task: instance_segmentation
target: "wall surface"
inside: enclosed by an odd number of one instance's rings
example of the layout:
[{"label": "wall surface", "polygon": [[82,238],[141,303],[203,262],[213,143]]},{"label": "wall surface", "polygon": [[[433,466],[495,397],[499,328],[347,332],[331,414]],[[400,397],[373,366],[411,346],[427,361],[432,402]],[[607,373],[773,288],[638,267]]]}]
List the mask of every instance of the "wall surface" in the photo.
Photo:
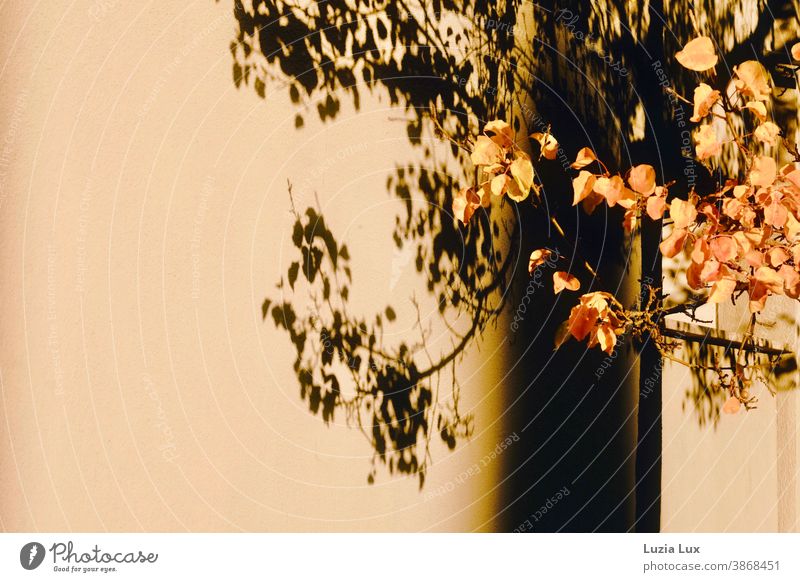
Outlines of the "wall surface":
[{"label": "wall surface", "polygon": [[[799,499],[797,487],[798,459],[797,369],[776,370],[770,382],[772,393],[764,382],[756,382],[750,390],[758,400],[757,408],[732,414],[720,412],[725,396],[699,385],[695,372],[682,365],[667,361],[663,369],[663,423],[662,532],[798,532],[797,510]],[[773,297],[771,309],[762,314],[755,336],[775,347],[796,351],[797,339],[794,323],[797,311],[795,302]],[[719,313],[705,312],[716,321],[709,332],[716,337],[729,337],[744,326],[749,317],[746,306],[721,306]],[[684,359],[690,359],[685,348],[676,355]],[[720,348],[712,348],[711,353],[723,358]]]},{"label": "wall surface", "polygon": [[[363,99],[360,111],[345,110],[334,123],[320,124],[312,113],[301,130],[295,128],[296,107],[279,86],[262,101],[251,91],[234,88],[228,46],[235,29],[230,6],[211,1],[130,3],[111,0],[80,0],[58,7],[42,3],[4,3],[0,8],[1,168],[0,234],[0,528],[4,530],[91,531],[457,530],[492,529],[501,461],[479,464],[505,437],[499,401],[502,356],[493,337],[471,351],[460,369],[464,412],[475,412],[475,435],[450,452],[439,442],[432,443],[433,465],[422,493],[415,478],[397,477],[379,469],[375,485],[367,485],[372,448],[341,416],[327,427],[302,402],[291,367],[294,355],[286,335],[261,319],[260,304],[286,270],[291,236],[287,179],[303,185],[295,190],[297,206],[313,204],[315,191],[333,229],[349,243],[354,265],[353,303],[366,309],[390,296],[399,309],[394,335],[412,334],[411,293],[425,289],[410,260],[398,265],[390,235],[399,203],[387,194],[384,180],[395,164],[418,155],[408,145],[401,107],[393,109],[377,98]],[[446,347],[452,338],[439,328],[433,348]],[[436,312],[433,305],[423,303],[423,317]]]}]

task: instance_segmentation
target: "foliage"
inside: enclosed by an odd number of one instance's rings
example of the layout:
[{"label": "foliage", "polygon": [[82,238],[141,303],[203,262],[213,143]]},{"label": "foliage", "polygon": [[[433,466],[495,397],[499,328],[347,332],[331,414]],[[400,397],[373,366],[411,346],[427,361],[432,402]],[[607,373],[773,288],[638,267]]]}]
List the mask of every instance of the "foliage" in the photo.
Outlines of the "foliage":
[{"label": "foliage", "polygon": [[[739,343],[735,364],[729,373],[718,363],[715,368],[719,383],[731,396],[722,411],[733,413],[756,402],[748,389],[759,369],[747,367],[744,361],[757,315],[764,310],[769,296],[784,295],[797,300],[800,293],[800,170],[797,166],[800,156],[792,144],[782,139],[781,129],[766,117],[772,94],[768,71],[758,61],[748,60],[733,68],[734,76],[731,85],[717,84],[714,68],[718,61],[711,38],[701,36],[692,40],[674,56],[685,68],[705,74],[709,83],[698,83],[692,100],[676,95],[694,106],[693,122],[702,124],[694,133],[696,159],[705,163],[721,154],[725,143],[734,146],[742,160],[743,175],[727,178],[709,192],[690,191],[687,199],[669,196],[669,184],[658,184],[654,166],[639,163],[624,173],[612,172],[588,146],[580,150],[570,167],[579,173],[573,180],[573,205],[581,204],[590,215],[601,204],[623,208],[622,227],[629,233],[635,231],[642,217],[662,221],[668,233],[659,246],[664,257],[672,258],[684,252],[690,260],[684,275],[690,287],[709,303],[734,302],[744,296],[752,317],[746,336]],[[506,195],[516,203],[539,191],[529,157],[516,145],[513,131],[507,123],[499,120],[488,122],[476,140],[464,144],[480,174],[479,184],[461,190],[453,205],[453,213],[466,223],[477,208],[490,206],[492,199]],[[627,309],[609,292],[593,291],[583,294],[556,336],[557,348],[570,337],[612,353],[621,334],[652,338],[663,356],[685,363],[672,357],[679,344],[663,335],[664,297],[657,297],[653,289],[644,310]],[[554,135],[535,133],[529,137],[539,144],[540,156],[551,160],[559,145]],[[557,272],[553,276],[554,292],[580,289],[578,279],[569,273]],[[538,248],[531,253],[529,272],[533,273],[542,263],[547,251]],[[695,301],[670,309],[693,314],[699,304]],[[745,132],[736,131],[735,115],[753,127]],[[794,160],[778,168],[781,146]],[[791,48],[793,59],[800,57],[800,43]]]},{"label": "foliage", "polygon": [[[357,111],[365,94],[403,107],[408,141],[422,152],[420,164],[398,164],[386,185],[401,209],[391,235],[399,253],[411,255],[431,297],[439,303],[441,324],[468,316],[469,328],[448,353],[425,354],[425,331],[417,324],[418,340],[397,343],[386,339],[375,322],[387,320],[390,304],[363,319],[348,309],[350,280],[344,271],[350,260],[340,255],[333,266],[325,238],[313,237],[321,256],[296,244],[297,255],[281,282],[280,312],[268,298],[263,313],[288,332],[298,349],[296,367],[303,400],[328,423],[341,410],[366,434],[379,460],[392,469],[424,476],[431,434],[438,432],[448,447],[470,432],[470,421],[458,413],[458,384],[454,374],[442,378],[445,367],[455,368],[469,345],[496,320],[516,289],[512,276],[520,259],[518,247],[535,248],[550,244],[539,239],[541,214],[530,203],[543,202],[550,217],[566,207],[574,196],[555,196],[566,174],[533,167],[529,144],[515,141],[523,124],[539,148],[539,160],[557,158],[561,167],[571,164],[564,151],[590,135],[599,139],[577,156],[584,187],[592,182],[580,204],[624,209],[622,220],[634,232],[648,213],[669,213],[668,194],[688,202],[687,184],[708,193],[715,175],[684,168],[676,113],[677,91],[664,98],[658,85],[682,88],[696,75],[692,68],[665,71],[675,41],[712,22],[720,62],[738,62],[756,53],[765,63],[775,58],[772,30],[776,18],[795,17],[791,8],[771,0],[757,1],[759,16],[743,28],[734,2],[668,3],[604,2],[536,2],[341,0],[313,4],[294,0],[234,0],[237,32],[231,46],[234,82],[240,88],[249,87],[263,99],[285,91],[296,106],[295,127],[301,128],[310,114],[329,124],[351,104]],[[573,247],[592,279],[582,281],[567,268],[553,272],[554,290],[566,294],[581,290],[581,315],[598,313],[595,325],[571,326],[604,349],[627,327],[644,338],[658,338],[666,358],[675,356],[665,348],[678,343],[661,325],[664,316],[679,310],[693,315],[698,296],[677,305],[654,289],[645,289],[643,305],[624,305],[601,289],[595,270],[602,260],[605,271],[622,253],[613,252],[621,237],[594,228],[602,220],[581,221],[582,233],[562,214],[566,229],[553,218],[556,233],[575,232]],[[452,173],[457,164],[469,175],[472,136],[479,127],[491,142],[494,134],[487,120],[513,119],[513,142],[496,167],[483,166],[495,181],[495,195],[477,185],[463,189],[465,178]],[[647,199],[630,184],[630,173],[613,173],[595,160],[597,151],[609,168],[629,166],[623,160],[647,161],[657,148],[676,182],[660,185]],[[416,430],[393,430],[404,417],[354,413],[392,400],[394,391],[421,386],[405,410],[426,420],[412,423]],[[722,66],[717,77],[707,78],[695,116],[727,102],[714,94],[727,85],[728,69]],[[563,259],[562,253],[540,248],[531,254],[530,269],[535,276]],[[710,58],[707,40],[684,46],[680,58],[700,66]],[[703,128],[705,165],[730,150]],[[718,360],[694,362],[697,371],[724,378],[729,373]],[[294,216],[303,231],[323,216],[318,204]],[[376,369],[392,368],[400,373],[374,375],[367,350],[371,332],[377,336],[373,355]],[[793,67],[784,67],[782,80],[771,66],[774,83],[794,83]],[[604,235],[603,257],[579,239],[591,240]],[[701,215],[683,242],[692,246],[705,218]],[[513,212],[492,212],[491,205],[508,197]],[[537,389],[518,403],[538,411]],[[548,119],[558,119],[563,145],[552,136]],[[447,138],[450,149],[433,147],[430,133]],[[313,307],[303,314],[300,294],[308,292]],[[359,354],[364,375],[354,378],[352,363]],[[437,411],[439,383],[450,396]],[[738,350],[726,350],[734,370]],[[327,278],[333,311],[324,301]],[[575,337],[561,326],[559,340]],[[516,21],[529,10],[534,15],[528,22]],[[526,361],[534,365],[541,354],[531,354]],[[342,289],[331,279],[338,269]],[[527,40],[517,34],[530,24]],[[636,129],[643,110],[645,130]],[[548,197],[544,198],[543,176],[548,180]],[[563,129],[575,113],[572,128]],[[456,210],[455,220],[443,208]],[[759,131],[770,136],[770,125]]]}]

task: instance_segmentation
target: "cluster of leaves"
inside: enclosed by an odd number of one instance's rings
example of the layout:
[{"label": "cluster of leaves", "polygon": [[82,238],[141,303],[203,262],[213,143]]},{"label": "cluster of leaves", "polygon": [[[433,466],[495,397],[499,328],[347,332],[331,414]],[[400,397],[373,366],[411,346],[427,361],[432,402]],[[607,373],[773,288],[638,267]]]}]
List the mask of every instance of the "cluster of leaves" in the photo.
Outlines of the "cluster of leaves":
[{"label": "cluster of leaves", "polygon": [[[669,233],[658,247],[664,257],[672,258],[684,253],[690,262],[685,274],[688,285],[709,303],[733,302],[745,295],[752,316],[747,335],[751,335],[756,315],[764,310],[768,297],[781,294],[796,299],[800,296],[800,173],[796,164],[800,158],[793,146],[781,140],[781,129],[767,118],[772,92],[768,71],[757,61],[748,60],[735,67],[731,85],[715,87],[717,58],[712,39],[702,36],[691,41],[674,56],[681,65],[706,77],[694,90],[693,101],[675,95],[693,105],[692,122],[701,124],[694,134],[696,160],[709,165],[727,147],[734,147],[743,163],[741,175],[727,179],[707,194],[690,190],[687,199],[669,198],[669,184],[658,184],[655,167],[642,163],[623,173],[610,171],[590,148],[581,149],[571,167],[579,172],[573,180],[573,205],[580,204],[590,214],[601,204],[623,208],[622,226],[628,233],[636,229],[642,216],[663,223]],[[453,214],[466,224],[477,207],[490,205],[492,197],[507,196],[518,203],[526,199],[532,189],[538,194],[531,160],[515,143],[513,130],[503,121],[491,121],[474,143],[470,143],[472,159],[479,171],[478,187],[462,189],[454,199]],[[612,353],[620,335],[630,332],[634,335],[649,334],[664,355],[671,357],[677,343],[662,336],[658,323],[666,312],[662,299],[649,301],[646,311],[627,309],[612,295],[601,290],[584,293],[557,334],[556,346],[571,337]],[[733,412],[753,402],[746,387],[753,382],[739,356],[729,372],[717,367],[719,382],[731,395],[723,411]],[[558,272],[554,274],[554,292],[580,289],[580,283],[573,274]],[[529,136],[539,143],[541,157],[552,158],[559,145],[550,133]],[[547,258],[546,248],[532,252],[528,272],[533,273]],[[778,167],[782,146],[794,161]],[[736,132],[735,117],[752,127],[750,131]],[[800,43],[792,48],[792,58],[800,61]],[[746,337],[739,346],[743,353],[750,338]]]},{"label": "cluster of leaves", "polygon": [[521,202],[527,198],[534,184],[534,171],[530,156],[519,148],[514,141],[514,129],[504,121],[495,120],[486,124],[482,135],[478,136],[470,155],[472,162],[481,172],[483,180],[477,188],[470,187],[460,190],[453,200],[453,214],[466,225],[477,208],[490,206],[492,196],[501,197],[505,194],[514,201]]}]

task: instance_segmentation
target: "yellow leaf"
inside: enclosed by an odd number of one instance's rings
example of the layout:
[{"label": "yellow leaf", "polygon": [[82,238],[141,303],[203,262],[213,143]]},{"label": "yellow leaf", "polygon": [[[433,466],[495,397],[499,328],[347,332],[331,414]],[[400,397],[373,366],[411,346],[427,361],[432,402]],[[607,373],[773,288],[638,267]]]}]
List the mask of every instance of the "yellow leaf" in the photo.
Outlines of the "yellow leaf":
[{"label": "yellow leaf", "polygon": [[767,113],[765,103],[758,101],[748,101],[744,107],[746,109],[753,111],[760,121],[765,122]]},{"label": "yellow leaf", "polygon": [[616,175],[611,178],[608,178],[604,176],[597,178],[593,188],[594,191],[605,198],[609,206],[613,207],[615,205],[622,199],[625,188],[622,178]]},{"label": "yellow leaf", "polygon": [[510,179],[506,174],[500,174],[491,180],[491,191],[492,195],[497,196],[502,196],[505,192],[508,186]]},{"label": "yellow leaf", "polygon": [[784,227],[786,231],[786,237],[790,242],[794,241],[800,231],[800,221],[798,221],[792,213],[787,213],[787,218],[786,223]]},{"label": "yellow leaf", "polygon": [[476,143],[471,155],[471,159],[474,164],[478,166],[486,166],[502,161],[503,151],[501,147],[487,136],[482,135],[477,137]]},{"label": "yellow leaf", "polygon": [[571,334],[570,331],[569,321],[567,320],[560,324],[555,334],[554,343],[554,349],[557,350],[567,341]]},{"label": "yellow leaf", "polygon": [[475,209],[479,207],[481,203],[480,199],[473,188],[464,188],[459,191],[454,198],[452,207],[455,217],[464,224],[468,222],[474,213]]},{"label": "yellow leaf", "polygon": [[509,197],[518,202],[522,201],[528,196],[533,183],[533,167],[531,161],[524,157],[519,157],[510,164],[509,168],[512,176],[520,192],[518,193],[509,189]]},{"label": "yellow leaf", "polygon": [[796,299],[800,296],[800,276],[795,267],[787,264],[785,264],[779,269],[779,273],[782,277],[784,281],[784,288],[787,296]]},{"label": "yellow leaf", "polygon": [[730,298],[736,287],[736,281],[729,278],[721,278],[712,285],[709,297],[709,302],[714,303],[720,303],[725,301]]},{"label": "yellow leaf", "polygon": [[720,99],[720,91],[714,90],[708,85],[704,83],[700,83],[694,90],[694,109],[693,116],[689,119],[693,122],[698,122],[709,114],[713,105]]},{"label": "yellow leaf", "polygon": [[530,134],[530,137],[536,140],[540,145],[543,156],[547,159],[552,160],[556,159],[559,147],[557,140],[549,133],[537,133]]},{"label": "yellow leaf", "polygon": [[758,268],[753,279],[762,285],[767,289],[774,293],[781,294],[783,293],[783,279],[776,271],[771,268],[766,266],[763,266]]},{"label": "yellow leaf", "polygon": [[777,139],[781,133],[780,129],[774,122],[766,121],[755,128],[754,135],[758,140],[771,145],[776,145]]},{"label": "yellow leaf", "polygon": [[751,96],[757,101],[765,101],[770,97],[771,91],[768,74],[765,68],[758,61],[750,60],[742,63],[737,67],[733,67],[737,78],[733,81],[740,94]]},{"label": "yellow leaf", "polygon": [[712,40],[704,36],[700,36],[687,43],[684,48],[675,55],[679,63],[688,69],[700,72],[707,70],[713,67],[717,64],[718,58],[715,52]]},{"label": "yellow leaf", "polygon": [[776,268],[782,265],[792,257],[784,248],[776,246],[770,249],[766,254],[768,260],[771,266]]},{"label": "yellow leaf", "polygon": [[514,130],[507,122],[500,120],[495,120],[487,123],[484,128],[484,132],[490,132],[494,135],[490,138],[496,143],[503,148],[509,148],[514,142]]},{"label": "yellow leaf", "polygon": [[608,354],[612,354],[617,338],[612,326],[605,324],[599,326],[596,334],[597,340],[600,345],[602,350]]},{"label": "yellow leaf", "polygon": [[536,269],[547,261],[553,253],[548,249],[537,249],[532,252],[529,259],[529,263],[528,268],[529,274],[532,274]]}]

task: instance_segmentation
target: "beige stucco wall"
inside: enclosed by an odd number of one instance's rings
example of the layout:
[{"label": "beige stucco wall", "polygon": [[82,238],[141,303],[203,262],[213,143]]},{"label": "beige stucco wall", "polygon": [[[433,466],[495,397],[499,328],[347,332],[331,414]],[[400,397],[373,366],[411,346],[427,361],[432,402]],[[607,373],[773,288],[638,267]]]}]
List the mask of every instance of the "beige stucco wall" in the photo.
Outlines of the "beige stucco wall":
[{"label": "beige stucco wall", "polygon": [[[347,108],[336,122],[322,126],[311,111],[302,130],[294,129],[295,108],[281,89],[262,102],[252,91],[234,89],[228,45],[234,30],[230,8],[212,1],[136,3],[90,0],[52,6],[39,3],[4,3],[0,9],[0,71],[3,153],[0,217],[0,529],[9,530],[466,530],[491,528],[496,508],[499,462],[458,483],[450,494],[426,497],[413,478],[395,478],[380,470],[375,486],[366,485],[371,447],[339,417],[331,428],[309,413],[291,373],[292,352],[286,336],[261,320],[259,304],[285,270],[290,223],[286,181],[309,178],[314,188],[297,189],[298,205],[310,202],[316,189],[333,229],[347,237],[355,265],[354,306],[391,298],[400,311],[394,334],[410,334],[410,292],[425,289],[410,261],[393,287],[391,229],[398,208],[385,189],[385,178],[397,162],[418,155],[408,147],[402,110],[365,98],[359,113]],[[471,351],[460,371],[465,411],[475,412],[475,436],[451,454],[436,443],[426,491],[449,485],[505,437],[499,403],[501,356],[490,337],[481,352]],[[449,337],[439,332],[438,347],[449,345]]]}]

